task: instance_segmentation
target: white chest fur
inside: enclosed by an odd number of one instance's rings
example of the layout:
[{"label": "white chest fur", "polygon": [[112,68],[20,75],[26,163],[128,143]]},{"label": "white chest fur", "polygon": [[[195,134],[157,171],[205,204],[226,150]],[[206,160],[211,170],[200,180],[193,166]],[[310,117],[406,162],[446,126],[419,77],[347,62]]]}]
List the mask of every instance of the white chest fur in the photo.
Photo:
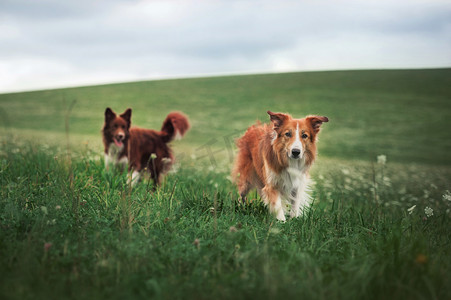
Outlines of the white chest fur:
[{"label": "white chest fur", "polygon": [[109,152],[105,154],[105,166],[107,170],[111,166],[118,166],[124,169],[127,166],[128,162],[128,158],[125,156],[119,159],[119,155],[120,155],[124,148],[124,144],[120,147],[118,147],[115,143],[111,143],[109,146],[108,151]]},{"label": "white chest fur", "polygon": [[307,170],[304,166],[301,160],[294,160],[290,159],[289,167],[285,169],[278,175],[268,168],[266,169],[267,177],[267,184],[274,186],[280,192],[282,208],[286,211],[291,204],[290,215],[292,217],[297,217],[302,213],[304,209],[310,206],[311,202],[311,198],[309,194],[311,181],[307,172]]}]

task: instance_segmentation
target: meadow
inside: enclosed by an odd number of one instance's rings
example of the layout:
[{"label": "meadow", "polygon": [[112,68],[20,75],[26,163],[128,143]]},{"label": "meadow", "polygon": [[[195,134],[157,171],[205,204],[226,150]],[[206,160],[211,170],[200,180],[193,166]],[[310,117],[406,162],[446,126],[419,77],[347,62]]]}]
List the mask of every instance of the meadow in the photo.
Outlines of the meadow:
[{"label": "meadow", "polygon": [[[231,299],[282,299],[286,297],[311,299],[451,299],[451,226],[451,69],[432,70],[401,70],[314,72],[183,79],[127,83],[8,94],[0,94],[0,298],[5,299]],[[296,117],[312,114],[326,115],[330,120],[320,134],[318,159],[312,170],[314,206],[302,217],[281,223],[269,214],[256,193],[251,193],[247,205],[240,204],[229,174],[236,148],[232,142],[257,120],[267,122],[267,109],[290,113]],[[133,125],[159,129],[166,114],[173,110],[183,111],[190,117],[192,128],[184,139],[172,144],[179,163],[154,193],[150,182],[145,180],[132,190],[125,175],[104,171],[100,130],[107,105],[119,113],[131,106]]]}]

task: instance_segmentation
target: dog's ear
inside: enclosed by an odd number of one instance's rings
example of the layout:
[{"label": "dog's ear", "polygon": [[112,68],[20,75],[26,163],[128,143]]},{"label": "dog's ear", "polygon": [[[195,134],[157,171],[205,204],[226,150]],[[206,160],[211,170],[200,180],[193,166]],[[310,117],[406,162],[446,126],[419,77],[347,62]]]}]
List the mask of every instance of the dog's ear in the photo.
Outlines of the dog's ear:
[{"label": "dog's ear", "polygon": [[126,120],[130,127],[131,122],[131,118],[132,110],[133,109],[129,108],[119,116]]},{"label": "dog's ear", "polygon": [[276,130],[290,117],[286,114],[280,113],[274,113],[268,110],[267,112],[270,117],[271,122],[272,122],[274,127],[272,127]]},{"label": "dog's ear", "polygon": [[320,130],[320,126],[323,124],[321,123],[327,122],[329,121],[327,117],[323,116],[309,116],[305,118],[310,124],[312,127],[315,133],[318,133]]},{"label": "dog's ear", "polygon": [[115,117],[116,119],[116,114],[110,109],[112,108],[107,107],[105,111],[105,121],[108,122],[114,119]]}]

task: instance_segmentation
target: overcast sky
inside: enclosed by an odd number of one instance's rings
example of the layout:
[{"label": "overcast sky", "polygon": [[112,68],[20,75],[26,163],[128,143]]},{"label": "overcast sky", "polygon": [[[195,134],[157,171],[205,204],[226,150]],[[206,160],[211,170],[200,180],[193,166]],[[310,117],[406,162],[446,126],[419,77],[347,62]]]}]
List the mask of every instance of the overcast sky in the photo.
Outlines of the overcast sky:
[{"label": "overcast sky", "polygon": [[211,75],[345,69],[418,68],[451,67],[451,0],[349,0],[312,1],[276,0],[248,1],[222,0],[202,1],[186,0],[180,1],[72,0],[0,0],[0,92],[18,91],[138,80]]}]

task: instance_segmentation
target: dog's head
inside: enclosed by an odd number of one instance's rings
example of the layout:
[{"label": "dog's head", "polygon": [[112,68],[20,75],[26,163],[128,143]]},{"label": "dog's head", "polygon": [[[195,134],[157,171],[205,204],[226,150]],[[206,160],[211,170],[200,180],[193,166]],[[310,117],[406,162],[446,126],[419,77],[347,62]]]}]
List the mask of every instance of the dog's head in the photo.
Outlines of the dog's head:
[{"label": "dog's head", "polygon": [[293,119],[290,115],[282,113],[275,113],[268,111],[274,130],[272,144],[275,151],[280,157],[280,161],[296,160],[300,159],[304,161],[305,164],[311,164],[315,158],[316,152],[316,143],[318,132],[319,134],[321,123],[328,122],[328,118],[323,116],[310,116],[300,119]]},{"label": "dog's head", "polygon": [[110,142],[114,142],[118,147],[122,147],[127,140],[129,136],[129,131],[131,123],[131,114],[132,110],[129,108],[123,113],[118,116],[108,107],[105,111],[105,122],[103,130],[104,135],[106,139]]}]

